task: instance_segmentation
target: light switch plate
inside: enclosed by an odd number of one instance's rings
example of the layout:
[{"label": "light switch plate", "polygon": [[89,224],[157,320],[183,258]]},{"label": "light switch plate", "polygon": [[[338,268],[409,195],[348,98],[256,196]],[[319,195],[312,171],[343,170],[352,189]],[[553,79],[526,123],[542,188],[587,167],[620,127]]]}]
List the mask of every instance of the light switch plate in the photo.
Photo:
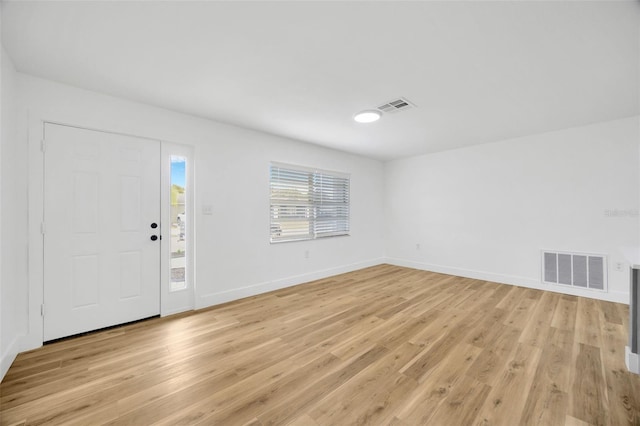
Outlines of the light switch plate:
[{"label": "light switch plate", "polygon": [[211,205],[202,205],[202,214],[205,215],[212,215],[213,213],[213,206]]}]

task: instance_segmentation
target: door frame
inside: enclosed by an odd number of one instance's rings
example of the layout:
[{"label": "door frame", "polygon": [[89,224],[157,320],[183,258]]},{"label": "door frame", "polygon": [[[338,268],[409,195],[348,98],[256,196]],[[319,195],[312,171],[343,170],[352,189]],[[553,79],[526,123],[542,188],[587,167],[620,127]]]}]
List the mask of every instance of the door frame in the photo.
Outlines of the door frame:
[{"label": "door frame", "polygon": [[[170,248],[170,244],[161,244],[160,262],[161,266],[159,289],[161,302],[160,315],[165,316],[195,308],[195,297],[196,281],[194,264],[195,252],[195,230],[194,151],[192,146],[174,143],[159,139],[84,125],[77,122],[57,119],[50,119],[28,110],[27,120],[28,158],[28,272],[28,329],[24,333],[20,351],[35,349],[43,345],[44,339],[44,316],[42,310],[44,302],[44,238],[42,232],[42,225],[44,221],[44,159],[43,144],[45,124],[59,125],[156,141],[160,143],[161,155],[161,163],[164,164],[166,155],[180,155],[186,157],[191,166],[187,172],[187,188],[186,203],[188,207],[187,218],[192,225],[186,228],[187,248],[191,254],[187,258],[186,273],[189,278],[189,293],[185,303],[171,305],[168,290],[170,271],[170,266],[166,261]],[[170,209],[166,196],[170,190],[170,184],[165,189],[165,183],[170,181],[170,167],[162,167],[159,173],[161,193],[161,218],[168,217]],[[169,224],[161,223],[161,231],[164,235],[167,231]],[[166,293],[163,286],[167,286]]]},{"label": "door frame", "polygon": [[[193,147],[166,142],[161,142],[161,231],[167,244],[161,244],[161,274],[160,315],[165,316],[195,309],[195,288],[194,269],[195,249],[194,239],[195,235],[194,228],[195,221],[194,208],[194,162]],[[185,268],[187,283],[187,289],[174,292],[170,292],[171,268],[171,256],[170,235],[171,231],[170,206],[171,171],[170,158],[174,155],[186,158],[186,185],[185,192],[186,218],[185,222],[186,262]]]}]

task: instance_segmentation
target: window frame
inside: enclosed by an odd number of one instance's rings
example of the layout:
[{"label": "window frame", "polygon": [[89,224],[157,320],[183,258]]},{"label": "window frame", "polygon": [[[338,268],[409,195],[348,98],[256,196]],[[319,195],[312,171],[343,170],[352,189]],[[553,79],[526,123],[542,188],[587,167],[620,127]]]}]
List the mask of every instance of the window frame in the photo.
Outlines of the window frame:
[{"label": "window frame", "polygon": [[[269,238],[270,244],[275,244],[300,241],[306,241],[336,237],[350,236],[351,230],[351,174],[342,172],[273,161],[269,165]],[[274,225],[273,218],[273,207],[278,205],[276,200],[272,197],[273,193],[273,168],[286,170],[295,173],[308,174],[308,190],[309,198],[307,201],[309,211],[305,220],[308,221],[308,234],[298,237],[294,236],[290,238],[274,239],[272,231]],[[346,188],[344,196],[346,203],[338,203],[336,206],[336,211],[342,210],[346,210],[346,215],[336,215],[334,220],[338,221],[342,220],[344,229],[318,233],[318,223],[324,222],[318,219],[318,211],[324,205],[317,200],[318,188],[322,188],[322,184],[317,185],[318,180],[323,180],[322,177],[327,177],[333,179],[341,179],[347,181],[343,184]],[[283,222],[279,222],[278,226]]]}]

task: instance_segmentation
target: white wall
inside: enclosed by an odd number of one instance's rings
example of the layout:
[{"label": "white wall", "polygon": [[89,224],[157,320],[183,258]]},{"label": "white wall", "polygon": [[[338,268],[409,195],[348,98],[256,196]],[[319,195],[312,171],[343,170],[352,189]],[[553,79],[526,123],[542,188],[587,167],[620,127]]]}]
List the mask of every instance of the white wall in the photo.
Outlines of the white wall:
[{"label": "white wall", "polygon": [[[620,249],[638,246],[639,223],[636,214],[639,207],[638,154],[638,117],[582,127],[394,161],[386,163],[386,249],[392,263],[464,276],[618,301],[628,302],[628,272],[614,271],[613,264],[625,261]],[[602,253],[609,256],[609,293],[575,292],[569,288],[541,284],[541,249]],[[606,217],[605,210],[629,210],[629,216]]]},{"label": "white wall", "polygon": [[[0,221],[1,236],[0,255],[0,357],[0,377],[3,376],[18,352],[22,350],[19,338],[27,332],[27,194],[26,171],[27,166],[26,147],[18,139],[19,126],[16,111],[16,81],[17,75],[10,58],[2,48],[1,71],[1,83],[0,96],[1,100],[0,195],[1,210]],[[23,121],[23,134],[26,134],[26,121]]]},{"label": "white wall", "polygon": [[[2,275],[2,249],[0,243],[0,378],[4,377],[9,366],[13,361],[14,357],[12,357],[7,349],[10,345],[9,341],[12,340],[8,337],[12,330],[6,330],[8,321],[5,317],[7,314],[7,310],[4,306],[4,301],[10,298],[4,295],[9,292],[9,288],[5,289],[3,284]],[[4,115],[3,110],[6,103],[7,105],[6,93],[2,83],[5,79],[5,73],[2,67],[6,66],[5,61],[6,54],[0,42],[0,192],[2,182],[2,169],[1,165],[2,155],[2,146],[5,140],[4,129]],[[3,241],[2,226],[2,191],[0,194],[0,241]],[[0,35],[1,33],[1,7],[0,9]]]},{"label": "white wall", "polygon": [[[384,255],[382,232],[383,222],[383,166],[381,162],[245,129],[210,121],[79,89],[18,73],[21,104],[28,109],[31,150],[30,156],[31,176],[40,166],[37,150],[32,148],[39,143],[41,128],[40,119],[154,138],[194,146],[196,160],[196,307],[203,307],[250,295],[380,263]],[[351,173],[351,236],[313,241],[269,244],[269,190],[268,175],[270,160]],[[31,264],[30,334],[27,347],[37,346],[41,340],[37,326],[40,321],[36,294],[40,285],[32,279],[38,274]],[[214,205],[214,215],[201,215],[202,205]],[[30,249],[34,260],[39,256],[36,245],[32,244]],[[27,179],[23,168],[14,180]],[[37,224],[32,219],[31,232],[37,234]],[[28,143],[24,137],[19,143],[22,148]],[[304,255],[307,249],[310,253],[307,260]],[[25,305],[17,308],[24,312]]]},{"label": "white wall", "polygon": [[[196,308],[206,306],[390,260],[397,264],[539,288],[549,288],[540,283],[540,249],[550,249],[607,253],[610,257],[609,294],[584,294],[619,301],[627,301],[627,277],[610,266],[621,259],[619,247],[639,245],[640,227],[637,217],[604,217],[605,209],[638,210],[640,189],[638,178],[638,119],[628,119],[395,161],[383,165],[377,161],[95,93],[6,70],[2,67],[2,106],[13,104],[11,76],[16,76],[18,109],[13,128],[2,125],[2,285],[2,348],[25,332],[27,337],[13,346],[23,350],[37,346],[41,341],[38,290],[33,264],[27,272],[26,229],[37,232],[39,222],[26,223],[28,205],[26,181],[39,168],[38,149],[42,119],[148,137],[195,146],[196,162]],[[352,236],[272,245],[268,241],[268,167],[271,160],[352,173]],[[214,216],[201,215],[201,206],[214,205]],[[31,256],[38,258],[37,246],[30,244]]]}]

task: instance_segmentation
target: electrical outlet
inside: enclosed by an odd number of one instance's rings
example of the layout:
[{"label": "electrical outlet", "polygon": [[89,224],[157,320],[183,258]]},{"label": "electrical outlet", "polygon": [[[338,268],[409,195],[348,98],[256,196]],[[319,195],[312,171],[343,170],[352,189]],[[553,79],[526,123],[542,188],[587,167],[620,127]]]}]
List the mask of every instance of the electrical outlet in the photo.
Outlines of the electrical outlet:
[{"label": "electrical outlet", "polygon": [[624,262],[616,262],[615,265],[615,270],[619,272],[623,272],[624,270]]},{"label": "electrical outlet", "polygon": [[310,250],[305,250],[304,255],[306,259],[308,259],[310,254],[309,251]]},{"label": "electrical outlet", "polygon": [[416,243],[416,250],[420,250],[421,247],[419,243]]}]

